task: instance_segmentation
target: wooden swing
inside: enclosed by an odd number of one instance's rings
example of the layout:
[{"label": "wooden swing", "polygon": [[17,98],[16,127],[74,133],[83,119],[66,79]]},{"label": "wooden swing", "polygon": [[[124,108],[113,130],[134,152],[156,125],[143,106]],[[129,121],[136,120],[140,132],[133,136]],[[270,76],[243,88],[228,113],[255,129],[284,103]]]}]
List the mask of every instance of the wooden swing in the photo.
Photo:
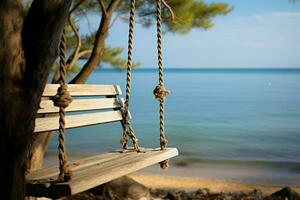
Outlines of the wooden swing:
[{"label": "wooden swing", "polygon": [[[126,94],[125,101],[120,97],[121,93],[121,88],[117,85],[100,85],[70,84],[67,86],[65,82],[66,71],[65,54],[65,33],[63,33],[60,50],[59,84],[47,84],[43,93],[40,108],[37,113],[36,123],[34,132],[39,135],[40,133],[59,130],[58,142],[59,156],[59,167],[55,166],[42,169],[30,172],[26,178],[26,196],[56,198],[73,195],[92,188],[112,180],[154,164],[159,163],[162,168],[167,168],[168,164],[169,158],[176,156],[178,152],[176,148],[167,148],[167,141],[164,132],[164,100],[169,91],[164,88],[163,77],[162,55],[161,6],[162,0],[157,0],[157,36],[159,79],[159,83],[153,91],[156,99],[160,102],[160,148],[156,149],[148,149],[140,148],[133,128],[130,121],[129,105],[131,89],[131,76],[134,22],[135,0],[131,0],[130,9],[127,74],[126,85]],[[75,162],[67,163],[65,144],[65,129],[89,126],[93,125],[114,122],[120,121],[123,130],[121,142],[124,149],[114,151],[107,153],[86,158]],[[132,141],[133,147],[129,149],[127,142],[128,136]]]}]

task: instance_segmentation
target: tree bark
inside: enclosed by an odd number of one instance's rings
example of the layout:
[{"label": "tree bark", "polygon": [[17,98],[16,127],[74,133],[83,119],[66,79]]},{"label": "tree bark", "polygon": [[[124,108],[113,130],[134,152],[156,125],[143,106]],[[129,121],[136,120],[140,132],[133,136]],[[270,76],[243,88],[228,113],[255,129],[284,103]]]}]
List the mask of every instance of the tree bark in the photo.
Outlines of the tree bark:
[{"label": "tree bark", "polygon": [[[2,0],[0,4],[0,73],[0,123],[1,134],[0,135],[0,150],[2,158],[0,173],[1,180],[0,195],[0,199],[22,199],[24,194],[24,179],[25,167],[26,149],[28,148],[28,144],[32,137],[30,133],[27,137],[26,135],[30,132],[23,126],[27,124],[30,125],[30,120],[25,119],[18,127],[18,122],[22,116],[19,116],[20,112],[24,111],[24,104],[18,97],[22,95],[21,88],[22,74],[25,66],[21,41],[21,25],[20,1],[10,1]],[[26,112],[30,116],[27,110]]]},{"label": "tree bark", "polygon": [[57,51],[63,27],[67,18],[68,11],[71,1],[69,0],[34,0],[22,28],[21,0],[1,0],[0,3],[0,100],[0,152],[2,156],[2,161],[0,167],[1,186],[0,189],[0,199],[24,199],[25,195],[25,181],[26,163],[30,150],[35,139],[33,132],[36,112],[38,108],[42,92],[46,82],[49,71],[57,56]]},{"label": "tree bark", "polygon": [[47,151],[48,145],[53,133],[54,132],[48,132],[46,133],[41,134],[37,137],[35,137],[35,139],[33,143],[31,148],[31,152],[29,156],[28,163],[28,171],[37,170],[37,169],[41,169],[43,165],[44,156],[46,151]]}]

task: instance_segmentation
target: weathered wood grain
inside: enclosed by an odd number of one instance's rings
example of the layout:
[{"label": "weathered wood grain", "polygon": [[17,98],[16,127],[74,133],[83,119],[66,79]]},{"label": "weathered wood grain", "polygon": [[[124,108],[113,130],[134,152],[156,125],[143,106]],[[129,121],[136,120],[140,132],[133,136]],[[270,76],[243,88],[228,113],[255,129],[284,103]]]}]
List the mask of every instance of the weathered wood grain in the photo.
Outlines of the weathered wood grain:
[{"label": "weathered wood grain", "polygon": [[[77,165],[70,165],[74,175],[72,180],[70,182],[62,183],[56,183],[55,180],[59,172],[58,168],[44,169],[29,174],[27,178],[27,196],[43,196],[51,198],[60,198],[58,197],[73,195],[86,190],[102,184],[125,175],[170,158],[178,155],[178,150],[175,148],[169,148],[164,150],[154,149],[146,149],[144,153],[139,153],[132,151],[121,153],[118,151],[97,156],[77,162]],[[52,179],[52,183],[48,181]],[[80,166],[82,162],[82,166]]]},{"label": "weathered wood grain", "polygon": [[[120,88],[119,85],[102,85],[82,84],[68,84],[68,90],[71,96],[114,96],[121,95],[122,93]],[[43,93],[43,96],[46,97],[54,96],[57,92],[57,90],[59,86],[58,84],[47,84]]]},{"label": "weathered wood grain", "polygon": [[[120,102],[118,99],[114,98],[100,98],[96,99],[74,99],[70,105],[66,108],[66,112],[81,111],[95,110],[110,109],[114,109],[119,108],[121,107]],[[42,100],[40,104],[40,108],[37,113],[40,114],[54,113],[58,113],[59,109],[59,108],[53,105],[53,101],[51,100]]]},{"label": "weathered wood grain", "polygon": [[[118,121],[122,120],[122,113],[119,111],[109,111],[105,112],[99,112],[95,113],[81,114],[66,116],[66,128],[75,128],[92,125],[101,124],[105,123]],[[35,127],[34,132],[37,133],[58,130],[59,126],[59,118],[57,115],[56,117],[36,118]]]}]

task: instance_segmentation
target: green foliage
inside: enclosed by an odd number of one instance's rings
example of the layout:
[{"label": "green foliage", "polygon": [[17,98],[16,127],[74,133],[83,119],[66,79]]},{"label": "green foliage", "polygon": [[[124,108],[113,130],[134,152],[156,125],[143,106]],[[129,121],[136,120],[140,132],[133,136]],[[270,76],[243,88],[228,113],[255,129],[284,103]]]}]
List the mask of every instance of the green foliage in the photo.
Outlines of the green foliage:
[{"label": "green foliage", "polygon": [[[191,29],[196,28],[208,29],[213,27],[213,23],[212,21],[216,16],[228,14],[233,8],[225,3],[205,3],[205,1],[199,0],[165,0],[167,4],[171,7],[175,15],[175,21],[170,20],[170,14],[168,9],[162,4],[162,11],[164,19],[163,22],[164,32],[171,32],[181,34],[187,34]],[[136,14],[137,18],[136,21],[146,28],[156,24],[156,0],[140,0],[136,2]],[[114,68],[119,69],[126,67],[126,59],[122,58],[123,48],[106,47],[102,57],[101,64],[107,63],[113,66]],[[72,17],[77,21],[83,17],[87,19],[95,14],[102,15],[98,0],[86,0],[73,12]],[[80,51],[90,50],[93,49],[96,31],[81,36],[82,45]],[[128,18],[129,11],[130,0],[122,0],[119,6],[115,12],[115,17],[121,16],[123,20]],[[69,55],[76,49],[76,36],[69,26],[67,32],[68,43],[67,44]],[[23,12],[25,17],[32,1],[32,0],[23,0]],[[112,0],[104,0],[105,5],[107,8]],[[88,59],[90,55],[85,55],[79,59]],[[81,0],[73,0],[73,6],[80,1]],[[73,70],[79,70],[79,66],[75,66]],[[139,63],[133,63],[135,67],[139,66]]]},{"label": "green foliage", "polygon": [[[113,47],[109,46],[105,48],[103,54],[100,67],[105,63],[109,64],[115,68],[118,69],[122,69],[126,68],[127,64],[127,59],[121,57],[122,54],[124,49],[119,47]],[[81,39],[82,39],[82,45],[80,51],[83,51],[88,50],[93,48],[93,43],[95,39],[95,36],[96,32],[94,32],[94,33],[83,35]],[[137,67],[141,64],[136,62],[137,63],[133,63],[133,67]],[[75,40],[74,35],[73,38],[68,39],[68,41],[72,41],[74,42]],[[87,56],[81,57],[81,59],[88,59],[88,54]]]},{"label": "green foliage", "polygon": [[71,73],[76,73],[80,72],[81,69],[79,65],[76,64],[70,67],[72,68],[69,70]]},{"label": "green foliage", "polygon": [[81,51],[91,49],[93,48],[93,43],[95,39],[96,31],[94,32],[89,34],[83,35],[81,39],[82,39],[82,42]]},{"label": "green foliage", "polygon": [[[168,31],[181,34],[185,34],[189,32],[192,28],[199,28],[208,29],[213,27],[213,23],[212,21],[216,16],[221,15],[226,15],[234,8],[225,3],[205,3],[204,1],[188,0],[165,0],[172,9],[175,15],[175,19],[173,22],[170,18],[170,14],[168,10],[165,6],[162,6],[163,10],[164,22],[165,27],[165,31]],[[138,2],[136,10],[137,10],[138,20],[144,27],[148,27],[155,24],[156,16],[156,0],[144,0]],[[128,1],[123,1],[118,11],[120,13],[124,14],[128,12]]]},{"label": "green foliage", "polygon": [[[165,19],[163,22],[165,26],[165,31],[169,31],[181,34],[185,34],[189,32],[192,28],[199,28],[208,29],[213,27],[213,23],[212,20],[217,16],[221,15],[225,15],[232,11],[234,7],[232,7],[226,3],[207,3],[201,0],[165,0],[172,9],[175,15],[175,21],[170,20],[170,15],[168,9],[164,6],[162,6],[163,10],[163,15]],[[136,20],[145,27],[149,27],[155,25],[156,15],[156,0],[141,0],[136,2],[136,9],[138,20]],[[98,0],[91,0],[89,1],[85,1],[81,7],[76,11],[76,15],[80,17],[84,16],[88,17],[89,13],[101,14],[101,11],[99,7]],[[120,5],[116,12],[117,15],[128,15],[129,11],[130,0],[122,0]],[[106,7],[109,4],[110,0],[105,0]]]},{"label": "green foliage", "polygon": [[[204,1],[190,0],[165,0],[172,9],[175,15],[175,20],[173,23],[170,19],[170,14],[168,10],[165,6],[162,6],[164,19],[163,22],[165,31],[167,31],[182,34],[186,34],[193,28],[199,28],[208,29],[214,26],[212,22],[213,18],[219,15],[227,15],[233,8],[225,3],[205,3]],[[149,27],[156,24],[156,0],[141,0],[136,2],[137,21],[145,27]],[[126,67],[126,59],[121,57],[123,49],[120,48],[106,47],[101,62],[104,63],[108,63],[117,69],[121,69]],[[89,17],[92,13],[102,15],[98,0],[90,0],[88,1],[84,1],[80,7],[76,10],[74,15],[76,18],[85,17]],[[81,51],[93,48],[93,44],[95,37],[95,32],[82,36],[82,44]],[[122,0],[116,12],[116,16],[122,16],[124,15],[128,16],[129,10],[130,0]],[[69,39],[69,46],[75,43],[76,40],[74,36]],[[108,6],[111,0],[104,0],[105,6]],[[134,66],[139,66],[139,63],[134,63]],[[87,59],[86,55],[83,59]]]},{"label": "green foliage", "polygon": [[[69,69],[69,72],[73,73],[77,73],[82,69],[76,64],[72,66],[71,65],[71,69]],[[51,72],[57,72],[57,71],[59,64],[58,63],[54,63],[54,64],[51,70],[53,71]]]},{"label": "green foliage", "polygon": [[[122,69],[126,68],[127,64],[127,60],[126,59],[122,59],[120,56],[123,51],[123,49],[122,48],[118,48],[106,47],[104,51],[103,57],[102,58],[102,62],[108,63],[113,66],[117,69]],[[134,63],[133,62],[132,67],[137,67],[141,64],[139,63]]]},{"label": "green foliage", "polygon": [[[86,16],[86,17],[90,14],[94,14],[94,13],[98,14],[102,12],[101,11],[99,5],[98,0],[86,0],[82,2],[82,3],[75,12],[74,11],[75,16],[79,16],[81,17]],[[73,2],[74,5],[81,0],[73,0],[74,4]],[[109,2],[107,1],[105,0],[105,2]]]}]

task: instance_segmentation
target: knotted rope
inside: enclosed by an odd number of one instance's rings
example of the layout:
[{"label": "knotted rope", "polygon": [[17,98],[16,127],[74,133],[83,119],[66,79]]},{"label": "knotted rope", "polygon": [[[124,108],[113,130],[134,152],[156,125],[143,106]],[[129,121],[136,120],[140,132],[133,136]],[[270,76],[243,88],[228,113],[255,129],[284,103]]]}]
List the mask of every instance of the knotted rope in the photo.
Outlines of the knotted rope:
[{"label": "knotted rope", "polygon": [[153,91],[153,93],[155,97],[155,99],[159,101],[160,102],[164,102],[166,95],[170,93],[170,91],[166,89],[163,85],[157,85]]},{"label": "knotted rope", "polygon": [[58,177],[58,181],[62,182],[66,182],[70,180],[71,180],[72,173],[71,172],[67,164],[67,159],[65,143],[65,108],[72,102],[72,98],[67,90],[67,86],[65,82],[66,70],[66,43],[65,30],[64,28],[63,33],[61,38],[60,49],[60,57],[59,74],[60,74],[59,78],[59,82],[60,86],[57,91],[57,94],[51,98],[53,101],[55,106],[59,107],[59,134],[58,138],[59,146],[58,144],[59,156],[59,166],[60,172]]},{"label": "knotted rope", "polygon": [[126,88],[125,104],[124,108],[122,125],[123,131],[121,142],[122,146],[123,144],[123,149],[127,149],[127,134],[131,139],[135,150],[139,152],[140,151],[138,143],[138,140],[129,119],[129,105],[131,94],[131,84],[132,64],[132,60],[133,40],[134,29],[135,13],[135,0],[131,0],[130,3],[130,13],[129,24],[128,45],[128,52],[127,67]]},{"label": "knotted rope", "polygon": [[[161,8],[162,0],[157,0],[157,48],[158,58],[159,78],[159,82],[157,86],[155,88],[153,92],[156,99],[159,101],[160,105],[160,146],[163,151],[166,147],[168,142],[165,135],[164,126],[164,104],[166,95],[170,93],[164,86],[164,82],[163,75],[164,77],[163,69],[162,48],[162,15]],[[167,169],[169,166],[169,160],[166,160],[162,162],[161,161],[160,165],[162,169]]]},{"label": "knotted rope", "polygon": [[62,107],[64,108],[68,107],[71,102],[72,102],[72,98],[67,90],[67,85],[61,85],[58,89],[56,95],[52,97],[53,103],[54,101],[54,106],[58,107]]}]

